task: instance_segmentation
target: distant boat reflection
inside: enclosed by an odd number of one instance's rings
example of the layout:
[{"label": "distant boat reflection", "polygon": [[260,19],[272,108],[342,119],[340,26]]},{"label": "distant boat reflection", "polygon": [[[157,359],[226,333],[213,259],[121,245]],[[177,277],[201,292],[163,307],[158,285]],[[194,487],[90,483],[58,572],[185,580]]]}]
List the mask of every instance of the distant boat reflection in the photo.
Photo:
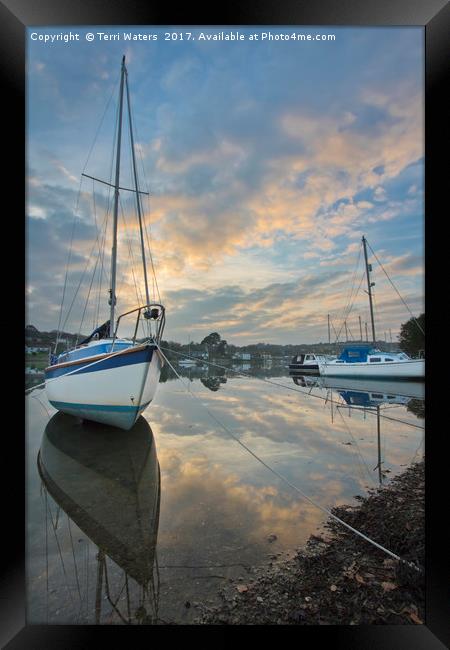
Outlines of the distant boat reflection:
[{"label": "distant boat reflection", "polygon": [[407,405],[410,400],[425,400],[425,382],[393,381],[387,381],[372,379],[362,379],[313,376],[303,376],[296,373],[289,373],[295,384],[304,387],[336,390],[348,405],[366,407],[375,406],[386,403],[390,404]]},{"label": "distant boat reflection", "polygon": [[[404,406],[419,419],[425,418],[425,387],[424,382],[394,381],[388,381],[373,379],[359,379],[303,375],[293,372],[289,372],[295,384],[302,387],[312,389],[325,389],[327,393],[327,400],[330,391],[334,391],[343,399],[343,404],[337,404],[335,408],[340,411],[342,407],[370,412],[376,415],[378,460],[374,470],[378,470],[379,485],[382,485],[385,472],[382,468],[383,463],[381,453],[381,408],[386,409],[390,405]],[[330,403],[332,421],[333,419],[333,401],[331,398]]]},{"label": "distant boat reflection", "polygon": [[[101,623],[102,605],[106,599],[112,607],[109,613],[118,616],[123,623],[153,623],[157,618],[159,587],[154,578],[160,503],[160,472],[152,430],[142,415],[125,437],[122,430],[95,423],[82,422],[77,418],[58,412],[49,421],[44,433],[38,458],[38,470],[46,490],[56,503],[98,548],[95,581],[92,576],[85,576],[90,583],[96,582],[95,605],[95,623]],[[119,582],[126,597],[119,600],[111,596]],[[117,570],[109,571],[106,560],[108,556],[122,571],[118,577]],[[58,543],[58,548],[68,545],[69,540],[65,539]],[[128,584],[131,577],[138,585]],[[51,515],[51,524],[57,532]]]}]

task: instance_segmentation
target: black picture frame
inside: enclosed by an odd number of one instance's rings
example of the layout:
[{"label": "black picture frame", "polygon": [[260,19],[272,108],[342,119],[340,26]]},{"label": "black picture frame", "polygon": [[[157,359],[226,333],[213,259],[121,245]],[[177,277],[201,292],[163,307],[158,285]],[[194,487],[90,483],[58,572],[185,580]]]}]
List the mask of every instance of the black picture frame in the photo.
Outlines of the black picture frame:
[{"label": "black picture frame", "polygon": [[[3,0],[0,4],[0,69],[2,76],[3,128],[12,138],[10,146],[2,137],[3,158],[7,162],[1,184],[11,198],[8,210],[4,207],[4,251],[3,260],[4,297],[7,301],[1,321],[7,355],[8,381],[4,384],[5,410],[14,417],[3,429],[3,455],[9,469],[4,505],[3,554],[6,564],[2,570],[0,626],[2,647],[12,650],[19,648],[91,648],[94,636],[103,643],[110,627],[58,626],[28,626],[25,619],[25,544],[24,537],[25,439],[18,415],[21,411],[19,375],[23,376],[17,350],[22,346],[24,266],[20,261],[25,239],[23,200],[25,173],[25,33],[28,26],[59,25],[262,25],[312,25],[387,26],[418,25],[424,27],[426,84],[425,128],[426,190],[425,263],[426,267],[427,359],[426,402],[431,407],[427,411],[426,518],[426,620],[424,625],[351,627],[335,625],[331,628],[299,626],[289,630],[301,641],[308,639],[317,644],[323,641],[349,648],[432,650],[449,646],[450,636],[448,550],[445,491],[446,482],[445,426],[439,422],[440,408],[445,402],[440,380],[436,377],[445,339],[441,328],[446,319],[440,308],[447,301],[435,297],[444,286],[444,276],[439,274],[439,260],[446,260],[446,243],[441,226],[446,218],[444,192],[448,185],[448,127],[444,77],[449,62],[450,5],[444,0],[348,0],[282,1],[260,0],[244,3],[232,2],[213,8],[187,3],[175,9],[166,5],[135,0],[91,0],[83,3],[70,0]],[[182,632],[233,634],[233,628],[188,626]],[[147,644],[157,628],[132,628],[145,634]],[[121,642],[115,634],[125,634],[124,629],[114,626],[114,640]],[[174,633],[177,627],[165,627],[158,632]],[[16,398],[11,401],[11,375],[15,378],[13,392]]]}]

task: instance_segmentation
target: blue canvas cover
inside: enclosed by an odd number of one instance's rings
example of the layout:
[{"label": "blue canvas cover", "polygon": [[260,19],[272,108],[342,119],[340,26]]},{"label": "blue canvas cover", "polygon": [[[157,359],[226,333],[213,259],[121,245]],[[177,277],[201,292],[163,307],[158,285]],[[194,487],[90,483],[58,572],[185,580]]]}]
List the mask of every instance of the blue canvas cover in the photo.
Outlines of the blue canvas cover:
[{"label": "blue canvas cover", "polygon": [[375,352],[370,345],[359,345],[357,346],[348,346],[344,348],[339,358],[339,359],[348,363],[366,362],[368,354]]},{"label": "blue canvas cover", "polygon": [[357,391],[339,391],[339,393],[346,403],[350,405],[364,406],[365,407],[371,406],[377,403],[370,400],[370,397],[368,393]]}]

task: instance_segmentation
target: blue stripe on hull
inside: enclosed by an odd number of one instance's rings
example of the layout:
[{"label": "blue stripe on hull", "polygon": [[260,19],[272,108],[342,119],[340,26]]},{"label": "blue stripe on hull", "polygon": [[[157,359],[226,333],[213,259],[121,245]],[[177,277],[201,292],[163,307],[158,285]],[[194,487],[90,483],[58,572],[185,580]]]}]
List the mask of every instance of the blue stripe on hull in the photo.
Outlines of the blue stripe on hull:
[{"label": "blue stripe on hull", "polygon": [[140,406],[116,405],[107,405],[85,404],[74,403],[54,401],[50,400],[51,405],[58,410],[71,415],[121,428],[127,430],[131,428],[141,413],[151,403],[149,402]]},{"label": "blue stripe on hull", "polygon": [[145,348],[132,353],[128,352],[122,354],[118,354],[99,361],[95,361],[88,362],[84,365],[80,361],[80,368],[75,364],[59,368],[58,367],[46,369],[45,374],[45,379],[51,379],[71,373],[74,375],[112,369],[113,368],[141,363],[150,362],[154,351],[155,347],[148,346]]}]

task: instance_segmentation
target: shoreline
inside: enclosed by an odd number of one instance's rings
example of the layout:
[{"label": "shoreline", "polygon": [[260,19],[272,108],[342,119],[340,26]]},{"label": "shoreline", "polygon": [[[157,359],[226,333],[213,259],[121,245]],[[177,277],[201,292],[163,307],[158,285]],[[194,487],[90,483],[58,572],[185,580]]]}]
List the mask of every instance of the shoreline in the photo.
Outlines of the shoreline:
[{"label": "shoreline", "polygon": [[267,568],[253,569],[247,578],[234,581],[219,592],[222,604],[212,607],[202,606],[193,624],[212,625],[348,625],[373,624],[400,625],[423,624],[425,615],[425,503],[424,460],[410,466],[387,486],[370,491],[366,497],[355,497],[361,504],[334,507],[330,512],[403,559],[420,567],[419,571],[393,558],[330,518],[322,526],[323,532],[311,536],[304,547],[297,550],[294,557]]}]

